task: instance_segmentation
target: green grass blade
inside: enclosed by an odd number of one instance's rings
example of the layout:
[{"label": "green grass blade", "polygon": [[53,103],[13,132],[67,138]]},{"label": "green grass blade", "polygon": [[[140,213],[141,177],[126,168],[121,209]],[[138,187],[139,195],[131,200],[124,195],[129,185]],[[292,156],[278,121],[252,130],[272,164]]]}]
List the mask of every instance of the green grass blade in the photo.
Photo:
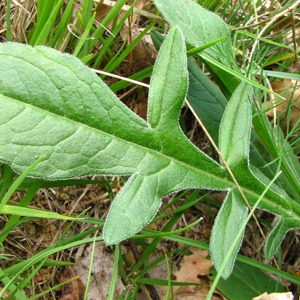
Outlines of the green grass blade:
[{"label": "green grass blade", "polygon": [[[253,124],[256,132],[260,138],[266,148],[275,160],[280,159],[280,166],[284,174],[289,181],[298,196],[296,198],[300,196],[300,167],[298,163],[294,165],[295,159],[290,155],[292,154],[290,148],[287,144],[287,142],[282,139],[282,133],[277,132],[277,134],[279,139],[276,143],[276,138],[273,133],[269,123],[266,116],[261,111],[257,110],[253,117]],[[281,153],[284,148],[286,153]],[[279,144],[283,142],[285,144]]]},{"label": "green grass blade", "polygon": [[[298,285],[300,285],[300,280],[299,278],[295,276],[277,269],[277,268],[273,267],[261,262],[247,257],[242,255],[238,254],[237,259],[237,261],[240,261],[275,275],[292,282]],[[180,243],[205,250],[209,250],[209,246],[208,244],[203,242],[197,241],[185,237],[174,235],[170,235],[172,236],[165,236],[166,239],[178,243]],[[142,233],[146,235],[156,235],[154,234],[159,232],[158,231],[147,229],[143,229]]]},{"label": "green grass blade", "polygon": [[3,211],[4,207],[14,192],[15,192],[22,182],[35,167],[46,157],[42,156],[41,156],[22,173],[13,183],[5,195],[2,199],[0,205],[0,212],[3,213]]},{"label": "green grass blade", "polygon": [[[39,188],[40,188],[40,185],[37,181],[37,183],[32,185],[29,189],[26,194],[20,202],[19,207],[27,207],[30,202],[35,195]],[[0,242],[3,242],[5,239],[9,232],[8,231],[5,235],[6,228],[7,229],[11,227],[14,227],[14,223],[15,225],[19,220],[20,216],[18,215],[13,215],[15,214],[11,215],[9,219],[6,223],[2,233],[0,237]],[[16,209],[17,211],[17,206]]]},{"label": "green grass blade", "polygon": [[65,40],[68,33],[68,29],[67,27],[71,19],[73,10],[74,0],[70,0],[65,8],[61,17],[59,23],[56,28],[55,31],[54,35],[50,38],[48,43],[49,47],[55,48],[56,49],[60,49],[61,46],[64,41]]},{"label": "green grass blade", "polygon": [[[87,55],[91,49],[90,43],[91,45],[91,40],[86,38],[87,36],[89,31],[90,30],[88,29],[92,27],[96,14],[95,12],[92,16],[93,2],[94,1],[88,0],[84,0],[82,4],[80,14],[82,15],[84,23],[84,27],[85,29],[82,37],[80,38],[84,40],[82,52],[79,57],[83,57]],[[93,20],[93,21],[90,20],[94,19]]]},{"label": "green grass blade", "polygon": [[5,13],[6,21],[6,41],[8,41],[8,42],[13,40],[13,37],[11,31],[11,9],[11,0],[7,0],[6,3],[6,9]]},{"label": "green grass blade", "polygon": [[0,211],[1,214],[8,214],[13,215],[30,217],[41,218],[57,219],[66,220],[74,220],[77,218],[68,216],[60,215],[61,214],[46,211],[34,209],[12,205],[4,205],[2,209]]},{"label": "green grass blade", "polygon": [[[53,25],[57,17],[59,11],[61,7],[64,2],[64,0],[58,0],[52,10],[52,1],[46,0],[44,6],[43,4],[42,10],[41,17],[39,18],[33,35],[29,42],[30,45],[44,45],[53,27]],[[51,8],[51,12],[49,16],[49,9]]]},{"label": "green grass blade", "polygon": [[[119,13],[124,5],[126,4],[127,0],[120,0],[115,3],[115,4],[110,10],[103,20],[102,19],[101,25],[97,28],[92,37],[94,38],[91,40],[90,47],[93,47],[97,41],[101,38],[109,26],[109,25],[114,19],[118,17]],[[94,66],[93,66],[94,68],[96,67]]]},{"label": "green grass blade", "polygon": [[[237,261],[231,276],[226,280],[220,279],[218,283],[217,288],[227,299],[251,299],[266,292],[269,294],[276,292],[286,292],[285,288],[275,279],[271,278],[261,270],[253,267],[247,264]],[[216,275],[216,272],[213,268],[210,272],[209,279],[213,281]]]},{"label": "green grass blade", "polygon": [[89,288],[91,281],[92,274],[94,261],[95,250],[96,242],[96,234],[95,234],[93,243],[92,244],[92,249],[90,257],[90,262],[89,267],[88,274],[87,278],[85,291],[83,299],[86,300],[88,300],[88,294]]},{"label": "green grass blade", "polygon": [[[132,8],[128,10],[121,19],[118,24],[114,27],[109,36],[104,42],[103,40],[103,44],[101,49],[97,56],[97,57],[93,65],[95,67],[94,68],[99,65],[100,61],[106,56],[108,52],[110,55],[110,60],[114,59],[113,58],[113,55],[110,50],[111,45],[112,46],[116,39],[116,37],[124,26],[124,24],[126,20],[130,15],[132,12],[133,6],[130,7]],[[94,34],[93,38],[95,38],[96,34]]]},{"label": "green grass blade", "polygon": [[95,19],[96,13],[94,13],[92,17],[91,17],[86,25],[83,35],[80,37],[79,42],[76,47],[73,53],[74,56],[78,56],[79,52],[82,50],[79,57],[83,57],[83,56],[87,55],[87,54],[89,50],[87,47],[88,47],[89,39],[89,35]]},{"label": "green grass blade", "polygon": [[150,23],[139,35],[123,52],[118,55],[118,54],[115,55],[113,59],[111,59],[109,63],[105,66],[104,71],[109,72],[113,72],[124,60],[130,53],[143,37],[145,35],[152,29],[156,22],[156,20],[151,20]]},{"label": "green grass blade", "polygon": [[[8,290],[10,290],[12,294],[13,293],[17,300],[29,300],[23,292],[19,290],[16,284],[12,283],[9,288]],[[7,291],[6,285],[11,282],[11,279],[8,277],[7,276],[5,271],[0,268],[0,274],[1,282],[5,285],[4,289],[4,293],[3,291],[0,291],[0,295],[1,299],[8,299],[9,296],[3,297],[5,292],[6,289]]]},{"label": "green grass blade", "polygon": [[115,246],[114,257],[114,263],[112,273],[112,277],[111,277],[109,290],[107,298],[109,300],[113,300],[114,298],[114,294],[117,280],[118,272],[118,264],[120,257],[120,246],[118,245]]},{"label": "green grass blade", "polygon": [[[1,165],[0,168],[1,175],[0,178],[0,197],[1,201],[0,202],[2,202],[5,195],[7,191],[13,182],[13,181],[15,174],[10,167],[11,166],[5,165]],[[6,201],[5,199],[4,201]]]},{"label": "green grass blade", "polygon": [[232,69],[222,64],[215,59],[204,53],[202,53],[198,55],[201,57],[207,62],[214,66],[218,69],[220,69],[233,76],[241,80],[242,81],[244,81],[255,87],[259,88],[261,90],[271,94],[277,97],[282,100],[284,100],[284,98],[278,94],[262,85],[251,79],[244,76],[239,72]]},{"label": "green grass blade", "polygon": [[[143,81],[141,80],[148,77],[152,74],[153,66],[151,66],[129,77],[129,79],[131,79],[137,81]],[[110,84],[110,89],[114,92],[116,92],[132,85],[133,83],[124,79],[118,82],[111,85]]]},{"label": "green grass blade", "polygon": [[225,36],[222,36],[224,37],[221,37],[204,45],[197,47],[191,49],[187,51],[187,55],[190,56],[191,56],[203,51],[204,50],[222,41],[227,38],[229,37]]}]

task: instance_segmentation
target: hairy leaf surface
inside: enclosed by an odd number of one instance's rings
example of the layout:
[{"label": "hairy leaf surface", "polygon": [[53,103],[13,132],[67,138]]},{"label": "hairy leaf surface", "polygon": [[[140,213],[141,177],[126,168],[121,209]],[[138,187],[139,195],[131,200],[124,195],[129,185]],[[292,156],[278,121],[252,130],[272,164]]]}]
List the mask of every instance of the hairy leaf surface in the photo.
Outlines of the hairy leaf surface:
[{"label": "hairy leaf surface", "polygon": [[[217,216],[213,227],[212,234],[210,242],[210,248],[215,267],[218,269],[224,261],[236,238],[240,230],[241,226],[247,218],[247,212],[248,210],[243,199],[240,194],[236,189],[233,189],[227,196]],[[223,278],[227,278],[231,273],[235,260],[243,239],[243,234],[239,238],[239,242],[235,244],[235,248],[227,263],[222,275]]]},{"label": "hairy leaf surface", "polygon": [[[172,26],[178,26],[182,31],[188,43],[189,43],[194,47],[198,47],[212,42],[228,35],[227,27],[224,21],[220,17],[198,5],[195,1],[189,0],[181,1],[183,0],[155,0],[156,7],[160,10],[165,17]],[[224,39],[223,41],[212,47],[205,49],[204,52],[205,52],[213,57],[224,61],[225,65],[230,65],[229,57],[228,56],[232,51],[230,41],[230,39]]]},{"label": "hairy leaf surface", "polygon": [[[18,172],[23,172],[38,156],[47,155],[45,159],[29,174],[33,177],[54,180],[79,177],[91,174],[112,174],[131,175],[113,202],[105,224],[104,237],[106,243],[113,244],[133,235],[152,220],[161,203],[162,197],[179,190],[190,188],[200,188],[222,190],[233,190],[235,185],[225,169],[194,146],[183,134],[178,123],[179,113],[184,100],[187,88],[187,62],[182,32],[175,26],[170,31],[163,44],[153,72],[149,95],[149,109],[147,122],[141,119],[120,102],[102,81],[76,58],[45,47],[32,47],[18,44],[8,43],[0,45],[0,160],[10,165]],[[286,218],[294,218],[294,225],[300,224],[300,206],[288,198],[270,189],[261,203],[261,207]],[[240,167],[237,171],[242,188],[250,203],[254,204],[266,187],[246,168]]]},{"label": "hairy leaf surface", "polygon": [[[251,206],[255,205],[261,194],[265,193],[268,180],[257,168],[249,169],[249,152],[250,130],[252,115],[252,107],[256,107],[251,101],[251,87],[239,82],[238,78],[255,86],[265,90],[255,82],[241,75],[233,58],[230,39],[228,38],[213,46],[204,50],[199,55],[205,62],[212,76],[226,96],[230,100],[225,110],[220,127],[219,141],[221,150],[238,183]],[[280,244],[286,231],[292,228],[300,228],[299,195],[295,196],[299,190],[298,177],[299,164],[295,161],[294,165],[290,162],[296,160],[294,155],[290,155],[287,147],[283,147],[288,155],[287,159],[278,149],[282,148],[265,125],[269,122],[261,112],[256,112],[253,118],[255,128],[261,141],[265,143],[272,156],[280,159],[282,170],[295,192],[289,193],[294,196],[289,198],[283,190],[276,186],[271,186],[266,193],[264,199],[259,203],[260,207],[282,217],[281,222],[284,226],[277,226],[272,232],[266,244],[266,254],[268,258],[272,257]],[[155,0],[156,5],[170,24],[179,26],[189,44],[195,47],[204,45],[221,38],[225,35],[227,30],[226,25],[218,16],[204,9],[193,0]],[[228,250],[227,244],[217,243],[218,239],[222,242],[222,238],[229,239],[237,234],[237,230],[230,226],[230,222],[239,216],[239,211],[235,210],[236,214],[227,219],[227,209],[222,208],[213,229],[211,253],[217,269],[221,268],[221,263]],[[227,277],[230,273],[234,259],[230,259],[222,276]],[[255,155],[255,164],[261,168],[258,164],[258,158],[263,161],[260,157]],[[238,248],[237,246],[231,258],[236,256]],[[291,212],[295,212],[295,216],[291,218]],[[285,185],[279,182],[281,187]],[[225,232],[224,228],[230,229]],[[292,173],[297,174],[292,177]],[[289,221],[293,219],[293,224]],[[208,125],[209,129],[213,126]],[[202,115],[201,119],[205,120]]]},{"label": "hairy leaf surface", "polygon": [[224,169],[190,143],[181,131],[178,124],[179,114],[187,88],[187,76],[185,48],[181,32],[176,27],[169,35],[163,46],[158,65],[154,70],[151,86],[155,86],[150,93],[148,123],[141,119],[120,102],[100,79],[76,58],[45,47],[32,47],[10,43],[0,45],[0,160],[11,165],[17,172],[21,172],[39,156],[46,155],[46,159],[29,174],[34,177],[53,180],[72,178],[92,174],[115,174],[132,175],[115,200],[108,217],[105,228],[105,237],[107,244],[116,243],[138,231],[152,219],[159,207],[163,196],[182,189],[197,187],[203,187],[211,189],[227,189],[230,183]]}]

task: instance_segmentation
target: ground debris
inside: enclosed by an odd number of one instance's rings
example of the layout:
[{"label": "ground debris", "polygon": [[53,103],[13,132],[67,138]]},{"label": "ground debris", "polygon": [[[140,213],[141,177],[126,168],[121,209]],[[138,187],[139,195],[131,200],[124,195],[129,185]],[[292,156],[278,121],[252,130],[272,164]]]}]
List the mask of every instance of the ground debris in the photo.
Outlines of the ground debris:
[{"label": "ground debris", "polygon": [[81,280],[77,277],[72,267],[68,267],[61,276],[60,278],[60,282],[62,283],[68,280],[73,278],[73,280],[63,285],[62,290],[62,296],[59,300],[82,300],[84,296],[85,291],[85,287]]},{"label": "ground debris", "polygon": [[293,296],[291,292],[286,292],[288,293],[270,293],[272,294],[265,293],[257,297],[253,298],[253,300],[293,300]]},{"label": "ground debris", "polygon": [[[209,252],[201,249],[193,247],[189,249],[191,251],[191,255],[185,255],[181,262],[179,270],[175,271],[173,274],[177,282],[185,282],[190,284],[194,283],[197,285],[177,286],[173,287],[172,295],[176,295],[174,299],[179,300],[187,299],[188,300],[196,300],[206,299],[207,294],[209,290],[209,283],[205,276],[208,275],[213,264],[211,260],[207,259]],[[164,299],[167,292],[167,287],[161,287],[159,290],[160,299]],[[222,299],[226,299],[216,293],[215,293],[212,299],[215,300]]]},{"label": "ground debris", "polygon": [[[97,243],[94,250],[94,254],[92,256],[93,250],[93,245],[89,245],[85,250],[81,258],[76,259],[74,268],[75,272],[79,275],[83,282],[86,283],[89,272],[90,266],[90,260],[93,259],[92,268],[91,279],[90,283],[88,287],[88,295],[87,299],[92,300],[103,300],[107,299],[109,289],[112,276],[112,272],[114,263],[114,252],[110,253],[104,243]],[[116,282],[114,295],[115,299],[119,296],[121,296],[125,288],[119,276]]]}]

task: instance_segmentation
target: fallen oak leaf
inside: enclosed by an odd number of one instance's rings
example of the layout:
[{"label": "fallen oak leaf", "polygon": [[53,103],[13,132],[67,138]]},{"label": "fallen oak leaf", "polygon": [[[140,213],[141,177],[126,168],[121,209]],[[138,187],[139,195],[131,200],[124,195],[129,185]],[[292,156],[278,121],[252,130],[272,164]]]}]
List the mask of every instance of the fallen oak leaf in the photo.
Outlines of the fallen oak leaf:
[{"label": "fallen oak leaf", "polygon": [[[74,271],[79,275],[85,285],[89,281],[87,299],[106,300],[109,293],[110,283],[112,276],[113,272],[114,260],[114,253],[110,253],[104,243],[97,243],[94,249],[92,244],[85,248],[85,250],[83,254],[75,260]],[[123,284],[119,275],[118,274],[115,286],[114,295],[116,298],[121,296],[125,288]],[[90,271],[91,273],[90,280],[88,278]],[[93,261],[91,267],[91,260]]]},{"label": "fallen oak leaf", "polygon": [[[176,280],[181,282],[200,283],[199,277],[202,276],[208,275],[210,269],[213,265],[213,262],[207,258],[209,251],[193,247],[189,249],[193,254],[184,256],[184,257],[180,264],[180,269],[174,273]],[[194,286],[185,286],[179,289],[181,293],[188,292],[194,292]]]},{"label": "fallen oak leaf", "polygon": [[264,104],[264,108],[268,109],[267,114],[273,118],[277,115],[279,115],[281,120],[285,119],[289,112],[289,117],[288,121],[291,127],[294,127],[300,119],[300,83],[294,80],[285,79],[283,80],[276,80],[273,82],[271,84],[273,91],[283,96],[287,100],[282,101],[275,98],[269,101]]},{"label": "fallen oak leaf", "polygon": [[[200,248],[191,247],[189,250],[191,251],[191,255],[185,255],[180,263],[179,270],[173,273],[174,276],[178,282],[194,283],[198,285],[177,286],[173,286],[173,294],[176,295],[176,300],[185,299],[190,299],[188,300],[197,299],[205,299],[209,289],[207,280],[200,277],[209,275],[210,269],[213,265],[213,263],[210,259],[206,259],[209,253],[207,250],[198,249]],[[160,287],[159,292],[162,299],[166,296],[167,287]],[[203,286],[199,286],[200,283]],[[219,298],[213,298],[216,299],[221,299]]]},{"label": "fallen oak leaf", "polygon": [[62,297],[58,300],[82,300],[84,296],[85,291],[85,287],[81,280],[79,278],[71,267],[67,267],[63,274],[61,275],[60,279],[60,283],[67,282],[67,283],[62,286]]}]

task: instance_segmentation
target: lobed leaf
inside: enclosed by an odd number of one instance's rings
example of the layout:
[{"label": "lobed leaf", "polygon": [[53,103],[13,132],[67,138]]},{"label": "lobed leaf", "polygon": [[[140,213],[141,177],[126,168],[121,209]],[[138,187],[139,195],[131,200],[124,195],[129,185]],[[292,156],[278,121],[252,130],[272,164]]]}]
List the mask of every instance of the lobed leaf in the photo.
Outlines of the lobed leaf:
[{"label": "lobed leaf", "polygon": [[[228,101],[217,85],[212,82],[200,69],[196,62],[192,57],[188,57],[189,88],[187,94],[187,99],[217,145],[218,144],[219,134],[219,129],[223,114]],[[276,163],[269,164],[272,160],[272,158],[261,143],[253,130],[251,133],[250,162],[270,179],[271,179],[275,176],[277,169]],[[151,37],[156,48],[159,49],[164,38],[165,37],[155,31],[151,31]],[[284,183],[279,182],[277,183],[287,188],[288,183],[286,179]],[[286,178],[282,178],[281,181],[285,179]]]},{"label": "lobed leaf", "polygon": [[[269,211],[276,215],[280,215],[286,220],[291,220],[291,214],[294,215],[293,227],[285,226],[286,231],[300,226],[300,208],[298,198],[289,198],[283,190],[278,187],[265,188],[268,186],[266,178],[257,169],[253,168],[253,174],[249,167],[249,148],[251,117],[251,110],[250,103],[242,100],[246,97],[251,97],[248,90],[243,93],[242,86],[248,89],[252,89],[244,84],[239,86],[239,80],[245,81],[254,86],[271,93],[268,89],[241,75],[232,57],[232,51],[229,39],[224,39],[219,43],[203,51],[199,55],[205,62],[211,74],[228,99],[233,95],[236,99],[236,106],[228,104],[230,108],[226,108],[220,131],[219,139],[222,152],[231,167],[238,182],[251,205],[255,205],[262,194],[266,195],[259,205],[260,207]],[[225,35],[226,25],[219,17],[204,9],[194,1],[188,0],[155,0],[156,5],[168,22],[181,28],[186,39],[194,47],[198,47],[220,39]],[[281,147],[270,133],[266,119],[260,111],[253,116],[254,126],[260,139],[266,142],[266,147],[276,159],[281,155],[277,152]],[[298,194],[299,186],[297,179],[290,175],[298,169],[299,163],[295,168],[290,164],[293,158],[287,159],[283,154],[280,158],[283,172],[293,187],[294,191],[293,195]],[[278,234],[273,240],[274,244],[270,248],[269,258],[273,255],[281,242],[282,234]],[[261,154],[255,156],[255,165],[258,166],[258,162],[264,160]],[[219,226],[215,226],[214,231],[221,230]],[[241,100],[235,93],[241,94]],[[252,145],[257,149],[257,143]],[[284,151],[289,152],[287,146]],[[267,174],[272,176],[272,171]],[[245,105],[245,112],[242,110]],[[221,213],[225,212],[221,208]],[[226,251],[226,247],[222,250]]]},{"label": "lobed leaf", "polygon": [[[230,168],[238,182],[243,186],[250,184],[257,189],[268,185],[269,180],[254,167],[250,171],[249,156],[252,114],[252,87],[246,83],[242,81],[234,92],[230,100],[225,109],[220,126],[219,138],[220,150],[227,164]],[[234,240],[239,232],[242,225],[247,217],[247,207],[241,195],[237,190],[233,189],[223,204],[216,219],[213,227],[211,241],[210,245],[211,253],[216,269],[220,268],[232,246]],[[243,237],[241,235],[222,273],[222,278],[227,278],[230,274]],[[287,226],[272,240],[273,247],[265,248],[270,250],[268,254],[274,254],[281,242],[285,233],[290,228]],[[288,198],[286,194],[274,184],[268,192],[279,195],[283,198]],[[254,205],[258,198],[254,199],[249,195],[247,201]],[[264,207],[264,203],[259,206]],[[263,190],[258,193],[262,194]],[[240,221],[237,224],[236,220]]]},{"label": "lobed leaf", "polygon": [[[186,94],[187,84],[186,56],[182,33],[179,28],[175,27],[170,31],[161,48],[154,70],[150,88],[148,122],[142,120],[117,99],[105,84],[76,58],[45,47],[32,47],[18,44],[8,43],[0,45],[0,160],[10,165],[18,172],[22,172],[35,161],[36,157],[45,155],[46,159],[30,172],[31,177],[58,180],[84,176],[90,174],[122,174],[131,176],[113,202],[105,224],[104,236],[106,243],[113,244],[133,235],[151,221],[160,205],[162,197],[179,190],[190,188],[200,188],[222,190],[235,190],[235,185],[225,169],[194,146],[183,134],[178,123],[178,117]],[[260,206],[287,219],[295,218],[294,227],[300,227],[300,205],[284,195],[277,194],[275,190],[268,190]],[[265,190],[265,184],[251,174],[248,168],[238,167],[238,179],[249,202],[253,205]],[[247,150],[243,149],[241,158],[245,156]]]},{"label": "lobed leaf", "polygon": [[[150,99],[154,104],[149,106],[149,122],[153,127],[137,116],[118,100],[103,82],[77,59],[69,55],[44,47],[33,48],[28,46],[9,43],[0,45],[0,160],[11,165],[17,172],[21,172],[39,156],[45,155],[46,159],[29,174],[33,177],[55,180],[78,177],[90,174],[133,174],[115,200],[106,222],[105,231],[105,239],[107,243],[116,243],[132,235],[138,231],[152,219],[160,205],[160,199],[167,194],[183,189],[195,187],[223,190],[228,188],[229,181],[224,169],[190,143],[181,131],[178,124],[179,113],[185,96],[187,84],[186,58],[182,35],[179,29],[173,28],[162,48],[162,53],[158,59],[158,66],[154,71],[151,85],[155,92],[150,93]],[[167,70],[168,74],[161,76],[162,70]]]},{"label": "lobed leaf", "polygon": [[[180,30],[176,29],[170,32],[162,44],[153,72],[150,87],[147,119],[150,126],[155,129],[159,135],[161,147],[161,152],[165,155],[176,158],[185,163],[192,165],[200,158],[202,162],[200,168],[205,168],[206,162],[213,163],[210,159],[191,144],[185,137],[178,124],[179,113],[184,100],[187,89],[187,80],[188,76],[187,71],[184,41]],[[189,174],[188,167],[184,172],[184,168],[178,169],[176,165],[172,163],[167,166],[160,166],[154,171],[152,162],[150,167],[150,161],[148,167],[152,172],[148,175],[144,174],[145,170],[139,174],[134,174],[123,188],[112,204],[104,229],[106,242],[113,244],[119,242],[119,236],[128,237],[139,230],[151,220],[161,205],[161,198],[166,195],[177,190],[191,186],[195,187],[203,184],[210,187],[216,184],[215,180],[205,180],[199,178],[195,180]],[[221,171],[220,167],[216,165],[217,169]]]}]

